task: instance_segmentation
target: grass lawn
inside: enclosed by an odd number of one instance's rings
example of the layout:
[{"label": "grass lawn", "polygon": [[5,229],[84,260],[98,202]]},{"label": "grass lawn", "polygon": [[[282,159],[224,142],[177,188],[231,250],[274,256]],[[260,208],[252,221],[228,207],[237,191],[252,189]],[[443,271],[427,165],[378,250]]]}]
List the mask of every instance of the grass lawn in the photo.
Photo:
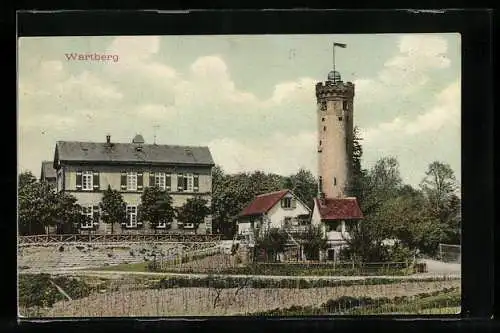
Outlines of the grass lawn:
[{"label": "grass lawn", "polygon": [[124,264],[109,266],[107,266],[95,269],[95,270],[106,271],[117,271],[138,272],[148,272],[147,266],[147,262],[142,262],[140,263]]}]

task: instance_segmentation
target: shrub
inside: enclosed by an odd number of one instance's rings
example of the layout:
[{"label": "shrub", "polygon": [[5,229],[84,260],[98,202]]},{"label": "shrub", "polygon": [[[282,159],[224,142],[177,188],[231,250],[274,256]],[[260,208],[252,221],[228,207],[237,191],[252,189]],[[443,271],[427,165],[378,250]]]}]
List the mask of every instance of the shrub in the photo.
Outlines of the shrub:
[{"label": "shrub", "polygon": [[35,306],[44,307],[49,307],[58,301],[64,299],[64,297],[51,282],[52,281],[60,287],[73,299],[81,298],[90,295],[91,289],[87,284],[74,278],[62,277],[53,278],[48,274],[21,274],[19,277],[19,305],[23,307],[31,307]]}]

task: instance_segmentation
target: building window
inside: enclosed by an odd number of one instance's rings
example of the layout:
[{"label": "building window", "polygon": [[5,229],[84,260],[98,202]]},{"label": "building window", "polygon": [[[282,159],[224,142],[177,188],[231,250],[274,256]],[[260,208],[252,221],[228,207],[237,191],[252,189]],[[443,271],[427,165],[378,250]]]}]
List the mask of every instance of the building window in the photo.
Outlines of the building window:
[{"label": "building window", "polygon": [[184,174],[183,177],[183,190],[185,191],[192,192],[193,190],[193,174]]},{"label": "building window", "polygon": [[288,209],[293,208],[293,199],[291,197],[287,197],[282,199],[281,204],[282,208]]},{"label": "building window", "polygon": [[343,117],[339,116],[341,117],[338,117],[338,120],[341,121],[343,120]]},{"label": "building window", "polygon": [[127,172],[127,180],[126,184],[127,188],[127,191],[137,191],[137,172]]},{"label": "building window", "polygon": [[131,228],[137,227],[137,206],[131,206],[131,205],[126,207],[126,211],[127,217],[126,227]]},{"label": "building window", "polygon": [[343,100],[343,110],[348,110],[348,101],[347,100]]},{"label": "building window", "polygon": [[322,176],[319,176],[318,183],[319,188],[319,192],[322,192]]},{"label": "building window", "polygon": [[333,185],[336,186],[337,185],[337,181],[335,176],[333,180]]},{"label": "building window", "polygon": [[162,191],[164,191],[166,187],[166,176],[164,172],[159,172],[155,174],[155,178],[154,182],[155,186],[159,187]]},{"label": "building window", "polygon": [[82,174],[82,190],[86,190],[89,191],[93,190],[93,175],[92,171],[83,171]]},{"label": "building window", "polygon": [[184,225],[183,223],[183,228],[188,229],[192,229],[194,228],[194,224],[192,223],[185,223]]},{"label": "building window", "polygon": [[157,224],[156,228],[161,229],[167,228],[166,227],[167,223],[165,221],[161,221]]},{"label": "building window", "polygon": [[326,126],[324,126],[323,129],[323,131],[326,131]]},{"label": "building window", "polygon": [[328,231],[332,231],[341,232],[342,230],[342,225],[341,221],[333,221],[335,222],[331,222],[329,225]]},{"label": "building window", "polygon": [[322,117],[321,121],[324,122],[325,121],[325,117]]},{"label": "building window", "polygon": [[290,217],[285,217],[284,220],[284,227],[288,227],[292,225],[292,218]]},{"label": "building window", "polygon": [[81,224],[81,228],[83,229],[86,229],[93,228],[93,206],[83,206],[82,209],[82,213],[86,218],[86,220]]}]

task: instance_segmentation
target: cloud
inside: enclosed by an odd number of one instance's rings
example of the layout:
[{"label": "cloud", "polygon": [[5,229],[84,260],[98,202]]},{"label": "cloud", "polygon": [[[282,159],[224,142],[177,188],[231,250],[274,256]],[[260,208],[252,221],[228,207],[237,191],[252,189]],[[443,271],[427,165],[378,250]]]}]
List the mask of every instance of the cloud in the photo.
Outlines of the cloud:
[{"label": "cloud", "polygon": [[435,70],[448,68],[451,63],[450,59],[446,56],[448,48],[447,41],[441,37],[429,35],[407,35],[400,37],[398,44],[398,53],[384,63],[384,67],[379,71],[376,78],[362,78],[355,80],[357,99],[357,104],[371,104],[375,102],[387,101],[390,98],[404,98],[422,89],[430,81],[429,72]]},{"label": "cloud", "polygon": [[[360,130],[365,142],[371,146],[390,146],[390,142],[388,142],[398,136],[398,140],[402,140],[406,137],[424,133],[438,131],[445,126],[460,126],[460,98],[461,94],[460,87],[460,79],[458,79],[448,86],[442,91],[435,96],[435,104],[426,112],[412,119],[404,119],[397,117],[391,121],[381,123],[374,127]],[[382,145],[380,141],[385,143]]]},{"label": "cloud", "polygon": [[155,120],[172,121],[176,114],[175,108],[156,104],[145,104],[147,105],[142,105],[138,107],[137,116],[140,118],[147,118]]},{"label": "cloud", "polygon": [[285,175],[296,173],[302,167],[311,170],[315,175],[316,171],[316,153],[315,149],[316,132],[302,132],[294,136],[289,136],[282,133],[277,133],[268,138],[263,138],[246,142],[231,138],[224,138],[211,141],[209,145],[216,163],[223,166],[224,171],[231,173],[259,170]]}]

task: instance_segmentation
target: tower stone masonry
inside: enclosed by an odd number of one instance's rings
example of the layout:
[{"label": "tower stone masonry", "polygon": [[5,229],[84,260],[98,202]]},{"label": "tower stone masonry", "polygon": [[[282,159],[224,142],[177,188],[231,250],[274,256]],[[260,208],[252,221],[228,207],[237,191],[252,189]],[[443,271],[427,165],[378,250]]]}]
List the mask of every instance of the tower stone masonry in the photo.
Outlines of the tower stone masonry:
[{"label": "tower stone masonry", "polygon": [[345,83],[341,81],[340,73],[332,70],[328,75],[328,80],[324,82],[317,82],[316,87],[317,109],[318,137],[317,147],[318,155],[318,192],[328,198],[340,198],[348,195],[346,191],[351,174],[351,162],[353,142],[353,112],[354,84],[350,82]]}]

